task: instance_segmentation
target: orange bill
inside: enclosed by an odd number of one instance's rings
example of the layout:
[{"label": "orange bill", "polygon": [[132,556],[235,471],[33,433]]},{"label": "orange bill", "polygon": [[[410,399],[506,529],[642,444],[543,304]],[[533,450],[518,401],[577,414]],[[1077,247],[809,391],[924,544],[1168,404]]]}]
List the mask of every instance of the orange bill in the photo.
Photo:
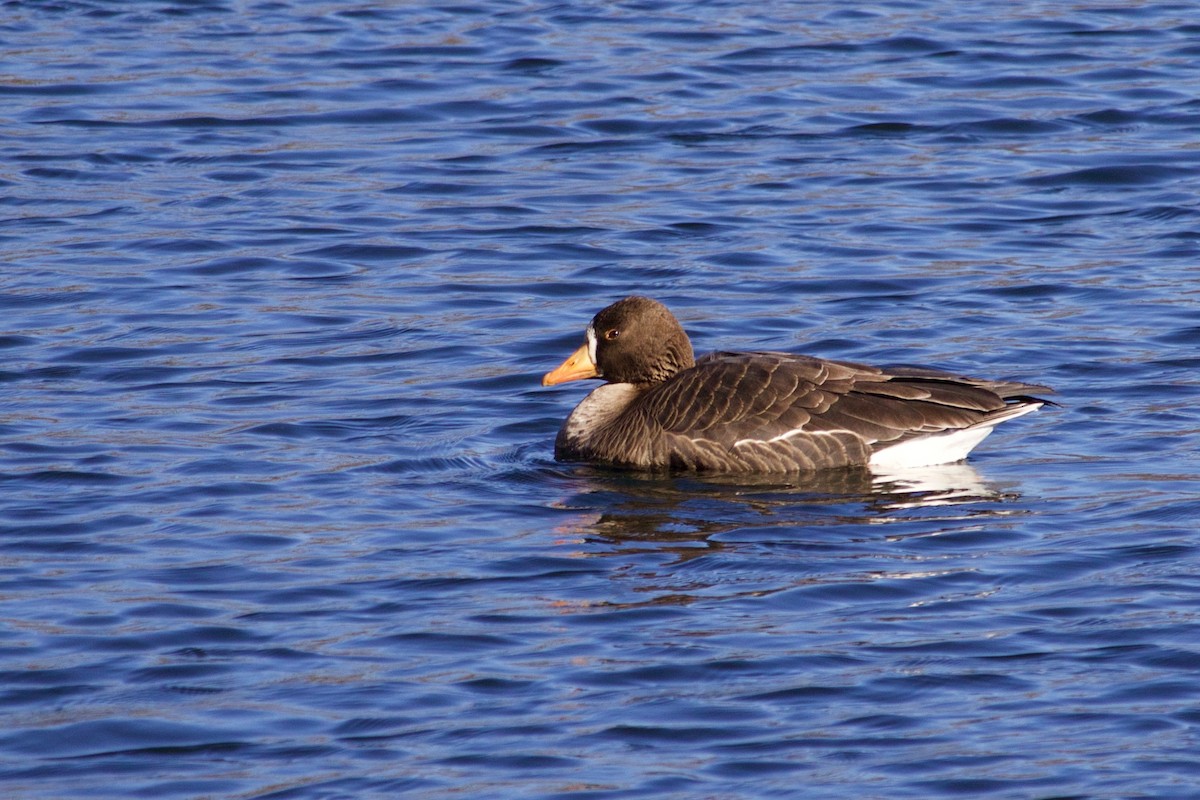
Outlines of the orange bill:
[{"label": "orange bill", "polygon": [[590,358],[588,342],[585,342],[557,368],[543,376],[542,382],[545,387],[571,381],[599,377],[596,367]]}]

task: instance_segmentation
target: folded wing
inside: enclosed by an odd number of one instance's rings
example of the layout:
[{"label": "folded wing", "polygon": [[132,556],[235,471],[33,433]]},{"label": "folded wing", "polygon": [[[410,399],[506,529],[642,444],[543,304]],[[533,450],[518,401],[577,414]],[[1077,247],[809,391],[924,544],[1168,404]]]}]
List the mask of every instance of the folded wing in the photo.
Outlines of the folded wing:
[{"label": "folded wing", "polygon": [[718,470],[791,471],[867,464],[877,452],[914,440],[969,430],[979,433],[957,437],[972,447],[997,423],[1034,409],[1043,402],[1028,395],[1044,387],[1001,381],[986,381],[912,367],[883,369],[852,363],[778,353],[714,353],[668,382],[647,391],[638,399],[638,416],[659,433],[661,444],[654,460],[672,468]]}]

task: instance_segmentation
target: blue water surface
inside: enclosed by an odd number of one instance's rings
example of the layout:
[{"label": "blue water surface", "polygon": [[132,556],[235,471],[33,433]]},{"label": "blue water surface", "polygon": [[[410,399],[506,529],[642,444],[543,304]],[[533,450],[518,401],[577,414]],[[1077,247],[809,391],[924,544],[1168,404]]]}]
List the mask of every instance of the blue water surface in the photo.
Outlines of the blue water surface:
[{"label": "blue water surface", "polygon": [[[956,798],[1194,798],[1200,795],[1200,202],[1200,18],[1193,3],[823,2],[400,3],[65,0],[0,4],[0,707],[0,795],[17,798]],[[552,461],[553,434],[586,387],[541,388],[538,379],[577,346],[594,311],[634,291],[668,302],[698,347],[794,350],[873,363],[914,363],[1052,385],[1061,405],[1004,426],[966,464],[873,482],[844,475],[732,480],[624,475]]]}]

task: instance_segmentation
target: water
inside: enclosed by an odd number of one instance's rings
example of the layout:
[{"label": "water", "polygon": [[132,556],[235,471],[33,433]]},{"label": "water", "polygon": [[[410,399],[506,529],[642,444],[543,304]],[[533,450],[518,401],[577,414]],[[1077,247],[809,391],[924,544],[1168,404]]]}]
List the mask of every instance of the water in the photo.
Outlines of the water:
[{"label": "water", "polygon": [[[325,2],[105,2],[4,3],[0,15],[0,233],[4,394],[0,414],[0,783],[6,797],[1110,798],[1194,798],[1200,790],[1199,473],[1200,30],[1192,3],[1095,4],[965,2],[803,3],[354,4]],[[592,313],[635,290],[670,304],[698,347],[786,349],[879,363],[907,362],[1052,384],[1061,403],[995,433],[966,466],[888,482],[647,479],[552,462],[552,437],[583,388],[541,389],[538,378],[577,345]]]}]

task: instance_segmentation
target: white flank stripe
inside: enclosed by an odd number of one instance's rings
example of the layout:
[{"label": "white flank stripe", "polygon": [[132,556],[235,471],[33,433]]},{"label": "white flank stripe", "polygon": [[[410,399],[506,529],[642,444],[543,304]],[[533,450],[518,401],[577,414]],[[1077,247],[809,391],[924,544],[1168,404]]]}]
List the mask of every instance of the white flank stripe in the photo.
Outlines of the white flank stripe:
[{"label": "white flank stripe", "polygon": [[[1032,403],[1025,405],[1016,405],[993,416],[985,422],[966,428],[936,433],[907,440],[901,443],[882,448],[874,452],[868,464],[872,468],[880,470],[896,470],[943,465],[961,461],[980,443],[988,436],[996,425],[1034,411],[1040,407],[1041,403]],[[809,436],[819,436],[854,435],[852,431],[845,430],[825,431],[807,431],[802,428],[795,428],[767,440],[747,438],[735,441],[733,447],[756,444],[768,445],[802,435]]]},{"label": "white flank stripe", "polygon": [[735,441],[733,446],[736,447],[746,444],[769,444],[789,439],[799,435],[820,436],[828,436],[840,434],[851,433],[848,431],[805,431],[803,428],[791,429],[791,430],[767,440],[747,438]]},{"label": "white flank stripe", "polygon": [[957,462],[966,458],[968,453],[988,436],[993,429],[989,427],[968,428],[911,439],[896,445],[877,450],[870,459],[869,466],[886,470],[933,466]]},{"label": "white flank stripe", "polygon": [[1025,405],[1016,405],[993,416],[985,422],[971,427],[910,439],[899,444],[877,450],[870,459],[868,466],[885,470],[933,466],[953,463],[965,459],[972,449],[985,439],[996,425],[1034,411],[1041,407],[1042,403],[1032,403]]}]

